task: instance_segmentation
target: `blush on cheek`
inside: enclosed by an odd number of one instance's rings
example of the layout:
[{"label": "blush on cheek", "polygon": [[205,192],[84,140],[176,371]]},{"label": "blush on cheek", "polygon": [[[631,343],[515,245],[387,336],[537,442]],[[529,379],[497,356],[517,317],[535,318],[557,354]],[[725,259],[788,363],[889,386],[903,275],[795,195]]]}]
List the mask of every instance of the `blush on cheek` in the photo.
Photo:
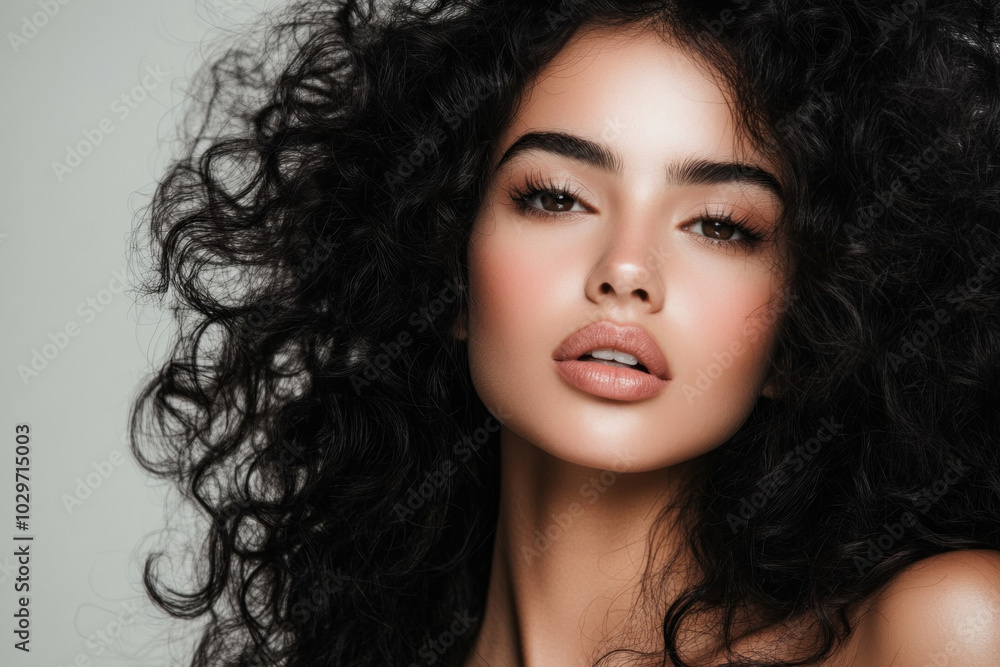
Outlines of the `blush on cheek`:
[{"label": "blush on cheek", "polygon": [[711,379],[711,386],[705,394],[713,394],[717,400],[734,401],[738,395],[745,395],[748,400],[757,393],[766,376],[769,363],[769,356],[781,310],[768,303],[772,295],[760,289],[731,290],[722,298],[702,294],[701,303],[691,304],[692,312],[697,314],[694,322],[689,323],[687,335],[681,337],[691,348],[686,350],[676,349],[677,358],[690,374],[690,382],[705,381],[702,375]]},{"label": "blush on cheek", "polygon": [[469,250],[470,295],[469,332],[469,361],[472,378],[481,399],[488,405],[498,401],[503,393],[499,388],[511,383],[511,360],[515,359],[519,345],[518,336],[523,335],[530,322],[530,317],[524,311],[523,284],[527,279],[512,269],[491,246]]},{"label": "blush on cheek", "polygon": [[502,217],[487,226],[489,235],[481,238],[477,244],[470,246],[468,257],[470,278],[474,276],[477,283],[471,286],[471,292],[481,306],[479,313],[484,322],[522,332],[531,325],[538,316],[552,315],[549,302],[553,288],[566,280],[568,271],[560,262],[566,263],[566,247],[552,245],[518,232],[514,223]]},{"label": "blush on cheek", "polygon": [[523,289],[526,278],[518,272],[512,272],[509,266],[502,261],[500,255],[487,252],[481,252],[470,258],[470,276],[475,276],[476,282],[470,285],[470,295],[475,311],[472,320],[479,323],[481,328],[485,327],[499,334],[496,328],[512,324],[508,321],[510,317],[515,316],[516,304],[516,295]]}]

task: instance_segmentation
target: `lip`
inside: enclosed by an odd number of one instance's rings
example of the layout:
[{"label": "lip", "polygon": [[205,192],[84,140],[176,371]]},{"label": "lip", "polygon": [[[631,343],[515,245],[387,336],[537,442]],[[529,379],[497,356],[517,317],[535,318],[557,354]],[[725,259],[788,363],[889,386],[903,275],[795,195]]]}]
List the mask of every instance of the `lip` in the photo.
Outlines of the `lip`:
[{"label": "lip", "polygon": [[[609,320],[600,320],[578,330],[565,339],[556,350],[553,355],[557,371],[563,379],[579,389],[601,397],[630,401],[641,400],[657,394],[664,389],[671,378],[665,357],[653,338],[643,329],[637,325],[616,323]],[[588,361],[578,361],[579,357],[597,348],[616,349],[636,357],[639,362],[648,369],[650,373]]]}]

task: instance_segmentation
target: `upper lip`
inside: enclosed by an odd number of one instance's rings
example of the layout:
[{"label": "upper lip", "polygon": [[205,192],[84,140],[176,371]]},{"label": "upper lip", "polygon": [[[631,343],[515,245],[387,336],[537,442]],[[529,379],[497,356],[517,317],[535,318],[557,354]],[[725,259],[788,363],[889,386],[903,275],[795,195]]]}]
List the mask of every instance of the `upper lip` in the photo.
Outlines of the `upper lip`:
[{"label": "upper lip", "polygon": [[661,350],[653,338],[640,326],[632,324],[620,324],[607,320],[601,320],[587,325],[579,329],[566,338],[559,346],[552,357],[557,361],[574,360],[587,353],[600,348],[617,350],[634,356],[653,375],[665,381],[670,379],[666,360]]}]

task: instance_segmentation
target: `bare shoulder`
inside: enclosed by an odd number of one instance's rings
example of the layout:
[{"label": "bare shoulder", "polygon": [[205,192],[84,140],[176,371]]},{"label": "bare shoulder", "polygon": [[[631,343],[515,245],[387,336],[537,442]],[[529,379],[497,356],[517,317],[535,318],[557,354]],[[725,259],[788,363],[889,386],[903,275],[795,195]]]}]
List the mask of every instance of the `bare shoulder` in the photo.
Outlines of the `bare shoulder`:
[{"label": "bare shoulder", "polygon": [[964,550],[935,555],[914,563],[901,572],[875,595],[854,631],[854,665],[862,667],[921,667],[928,665],[979,667],[1000,665],[1000,552],[985,550]]}]

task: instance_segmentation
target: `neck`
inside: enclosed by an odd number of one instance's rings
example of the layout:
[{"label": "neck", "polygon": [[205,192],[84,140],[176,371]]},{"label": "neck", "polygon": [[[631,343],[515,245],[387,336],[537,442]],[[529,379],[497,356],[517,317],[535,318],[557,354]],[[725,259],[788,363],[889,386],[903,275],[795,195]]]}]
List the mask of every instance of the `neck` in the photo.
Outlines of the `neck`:
[{"label": "neck", "polygon": [[[501,488],[498,524],[484,618],[466,666],[507,665],[556,667],[590,665],[604,652],[622,646],[608,644],[619,638],[630,640],[624,647],[648,651],[662,649],[662,606],[651,609],[640,596],[642,579],[652,552],[655,566],[683,550],[676,530],[658,540],[652,550],[649,537],[663,508],[675,500],[695,461],[648,472],[628,473],[584,467],[558,459],[503,427],[500,440]],[[679,574],[673,582],[657,579],[657,594],[678,592],[685,582]]]}]

